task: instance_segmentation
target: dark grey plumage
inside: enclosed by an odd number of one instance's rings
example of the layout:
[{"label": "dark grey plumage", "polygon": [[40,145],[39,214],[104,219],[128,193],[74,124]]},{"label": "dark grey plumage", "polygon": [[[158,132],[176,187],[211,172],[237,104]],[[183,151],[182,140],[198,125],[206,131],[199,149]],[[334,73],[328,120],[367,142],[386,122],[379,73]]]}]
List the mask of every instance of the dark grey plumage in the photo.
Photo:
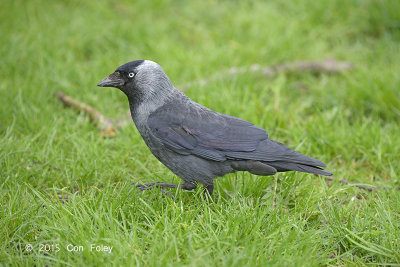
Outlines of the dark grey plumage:
[{"label": "dark grey plumage", "polygon": [[[292,170],[328,176],[333,174],[321,168],[326,166],[323,162],[297,152],[280,143],[270,140],[266,131],[248,122],[235,117],[218,113],[200,105],[190,99],[183,93],[174,87],[165,73],[157,63],[146,60],[138,60],[123,65],[97,85],[104,87],[116,87],[123,91],[128,97],[132,118],[144,140],[156,158],[184,181],[180,188],[192,190],[199,183],[203,184],[211,195],[213,188],[213,179],[226,174],[238,171],[248,171],[253,174],[266,176],[281,172]],[[167,183],[153,183],[137,186],[142,189],[151,188],[155,186],[168,187],[175,187],[179,185]]]}]

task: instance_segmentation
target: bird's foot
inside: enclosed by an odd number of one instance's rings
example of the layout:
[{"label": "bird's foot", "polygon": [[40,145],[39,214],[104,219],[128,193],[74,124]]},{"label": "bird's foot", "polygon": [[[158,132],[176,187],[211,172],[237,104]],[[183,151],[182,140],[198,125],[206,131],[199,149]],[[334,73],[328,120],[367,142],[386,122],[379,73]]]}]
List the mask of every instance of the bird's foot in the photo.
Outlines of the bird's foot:
[{"label": "bird's foot", "polygon": [[143,184],[137,183],[133,183],[139,190],[143,191],[152,189],[155,187],[160,187],[163,194],[165,195],[173,198],[173,195],[169,192],[168,192],[162,187],[166,187],[173,188],[178,186],[178,184],[173,184],[158,182],[153,182],[151,183],[147,183]]},{"label": "bird's foot", "polygon": [[182,184],[177,184],[161,182],[153,182],[151,183],[147,183],[143,184],[137,183],[133,183],[139,190],[143,191],[152,189],[156,187],[159,187],[165,195],[172,196],[169,192],[168,192],[163,188],[176,188],[178,187],[185,190],[192,190],[196,188],[196,185],[192,183],[186,182]]},{"label": "bird's foot", "polygon": [[175,188],[181,186],[178,184],[169,183],[159,182],[151,182],[153,183],[148,183],[142,184],[138,183],[134,183],[138,189],[139,189],[142,191],[152,189],[155,187],[166,188]]}]

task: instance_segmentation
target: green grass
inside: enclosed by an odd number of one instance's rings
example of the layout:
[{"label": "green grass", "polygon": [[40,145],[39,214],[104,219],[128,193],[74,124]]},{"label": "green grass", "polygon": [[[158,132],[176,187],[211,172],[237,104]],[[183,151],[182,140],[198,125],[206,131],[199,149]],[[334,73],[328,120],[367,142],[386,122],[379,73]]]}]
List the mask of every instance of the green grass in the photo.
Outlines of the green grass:
[{"label": "green grass", "polygon": [[[400,0],[277,1],[246,2],[242,1],[137,1],[6,1],[0,8],[0,176],[0,265],[98,265],[102,264],[160,266],[164,265],[221,266],[286,265],[290,266],[329,265],[391,265],[400,264],[400,8]],[[324,161],[336,177],[387,189],[370,192],[339,183],[328,186],[324,178],[302,173],[286,173],[270,177],[259,177],[242,172],[216,179],[216,188],[212,200],[203,201],[200,187],[193,192],[170,191],[176,199],[165,197],[157,190],[140,193],[130,183],[155,181],[181,182],[152,156],[132,123],[120,130],[115,138],[104,138],[84,115],[63,107],[52,95],[58,90],[95,107],[111,118],[117,118],[126,112],[128,105],[125,96],[119,90],[95,87],[97,83],[121,64],[136,59],[149,59],[159,62],[176,85],[207,77],[233,66],[267,65],[298,60],[324,60],[330,57],[354,63],[355,69],[338,75],[282,74],[270,79],[251,73],[214,81],[204,86],[194,86],[186,92],[192,99],[214,110],[248,120],[266,129],[271,137],[301,152]],[[89,251],[92,244],[114,247],[111,253]],[[67,252],[68,244],[84,247],[82,252]],[[57,194],[68,195],[70,199],[64,203],[58,200]],[[46,245],[54,250],[46,252],[41,251]],[[26,250],[28,243],[34,247],[32,251]],[[273,208],[275,186],[277,191]]]}]

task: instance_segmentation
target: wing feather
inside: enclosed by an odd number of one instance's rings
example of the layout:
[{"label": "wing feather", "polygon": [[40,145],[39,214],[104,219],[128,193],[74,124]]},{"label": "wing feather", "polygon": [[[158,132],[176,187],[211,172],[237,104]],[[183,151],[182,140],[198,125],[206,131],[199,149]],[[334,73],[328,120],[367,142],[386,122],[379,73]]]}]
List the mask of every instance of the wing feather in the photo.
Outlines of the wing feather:
[{"label": "wing feather", "polygon": [[149,116],[147,123],[153,134],[161,140],[164,145],[180,154],[192,154],[206,159],[218,161],[226,161],[228,152],[251,152],[256,150],[260,142],[268,138],[267,132],[263,129],[256,126],[249,122],[230,116],[213,112],[209,110],[204,110],[203,113],[199,112],[188,113],[192,116],[184,116],[175,112],[169,107],[162,107]]}]

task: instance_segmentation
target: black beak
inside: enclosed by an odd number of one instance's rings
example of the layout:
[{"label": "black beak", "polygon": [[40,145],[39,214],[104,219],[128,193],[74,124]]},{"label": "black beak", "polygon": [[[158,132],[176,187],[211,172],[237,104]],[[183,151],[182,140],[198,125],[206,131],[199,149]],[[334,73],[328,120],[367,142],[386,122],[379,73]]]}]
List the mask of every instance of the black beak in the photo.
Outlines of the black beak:
[{"label": "black beak", "polygon": [[120,88],[125,83],[124,79],[120,76],[119,72],[114,72],[100,82],[97,86],[102,87],[111,87]]}]

